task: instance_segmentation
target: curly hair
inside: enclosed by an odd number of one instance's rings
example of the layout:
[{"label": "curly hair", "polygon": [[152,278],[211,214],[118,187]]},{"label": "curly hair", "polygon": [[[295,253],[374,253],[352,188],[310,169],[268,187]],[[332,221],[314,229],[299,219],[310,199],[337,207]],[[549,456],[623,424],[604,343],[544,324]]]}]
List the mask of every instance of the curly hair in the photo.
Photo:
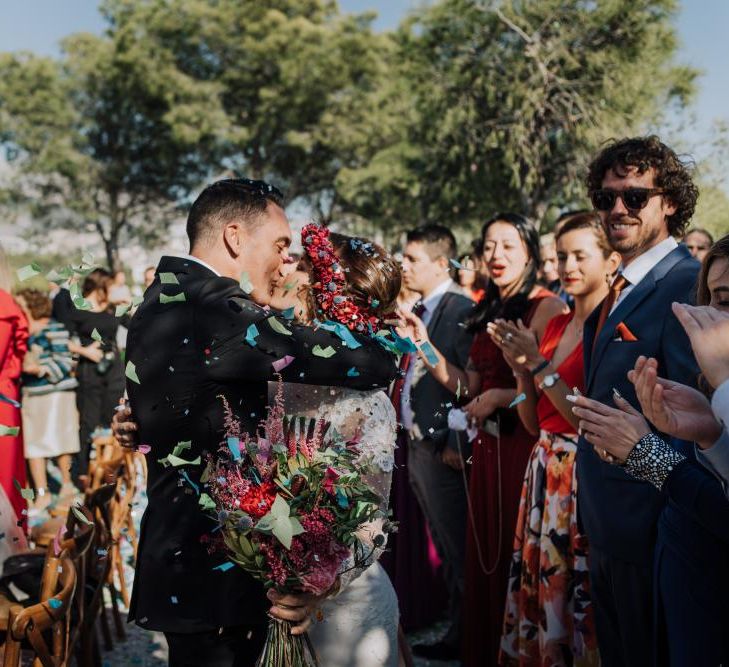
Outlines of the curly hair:
[{"label": "curly hair", "polygon": [[646,137],[637,137],[619,140],[611,140],[590,163],[586,183],[589,191],[601,189],[603,179],[608,170],[614,170],[616,166],[622,171],[634,166],[641,175],[651,168],[655,170],[655,186],[664,190],[665,195],[676,207],[676,212],[667,217],[668,231],[673,237],[682,237],[693,215],[699,192],[691,177],[689,161],[682,161],[674,151],[663,143],[654,134]]}]

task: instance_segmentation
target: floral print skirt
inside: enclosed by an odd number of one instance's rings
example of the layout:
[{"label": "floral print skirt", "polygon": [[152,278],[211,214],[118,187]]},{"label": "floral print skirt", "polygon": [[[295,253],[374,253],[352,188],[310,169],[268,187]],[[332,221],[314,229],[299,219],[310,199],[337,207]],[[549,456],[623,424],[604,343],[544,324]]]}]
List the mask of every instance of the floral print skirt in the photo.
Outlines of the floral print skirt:
[{"label": "floral print skirt", "polygon": [[549,667],[568,665],[598,665],[599,661],[592,606],[590,601],[586,537],[578,532],[577,519],[575,459],[577,436],[554,434],[543,431],[531,454],[523,482],[510,571],[499,662],[503,665],[523,665]]}]

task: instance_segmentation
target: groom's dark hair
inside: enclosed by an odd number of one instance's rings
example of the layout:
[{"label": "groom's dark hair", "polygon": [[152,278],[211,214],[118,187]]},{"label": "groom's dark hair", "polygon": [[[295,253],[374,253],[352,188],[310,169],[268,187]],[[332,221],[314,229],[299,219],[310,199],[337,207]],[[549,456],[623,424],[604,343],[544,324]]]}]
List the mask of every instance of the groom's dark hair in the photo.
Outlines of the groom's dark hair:
[{"label": "groom's dark hair", "polygon": [[262,223],[262,216],[270,202],[283,208],[284,202],[283,194],[274,186],[262,181],[243,178],[221,180],[211,184],[204,189],[192,205],[188,215],[186,228],[191,248],[202,242],[214,241],[221,226],[234,219],[242,219],[253,228]]}]

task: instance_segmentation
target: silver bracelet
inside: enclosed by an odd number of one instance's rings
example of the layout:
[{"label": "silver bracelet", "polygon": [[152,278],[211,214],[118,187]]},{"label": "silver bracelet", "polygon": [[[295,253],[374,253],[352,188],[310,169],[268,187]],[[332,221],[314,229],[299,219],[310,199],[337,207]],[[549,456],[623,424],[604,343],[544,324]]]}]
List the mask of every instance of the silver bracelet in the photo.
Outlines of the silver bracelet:
[{"label": "silver bracelet", "polygon": [[651,432],[638,441],[626,459],[625,466],[626,472],[637,479],[651,483],[660,490],[675,466],[686,460],[685,456],[675,450],[655,433]]}]

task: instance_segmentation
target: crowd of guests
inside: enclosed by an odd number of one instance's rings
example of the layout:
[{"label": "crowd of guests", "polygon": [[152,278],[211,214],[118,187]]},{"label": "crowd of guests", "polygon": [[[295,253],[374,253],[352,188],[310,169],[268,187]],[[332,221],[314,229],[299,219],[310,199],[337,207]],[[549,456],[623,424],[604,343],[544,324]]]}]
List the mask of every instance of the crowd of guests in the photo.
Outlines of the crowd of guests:
[{"label": "crowd of guests", "polygon": [[[729,433],[729,235],[715,242],[707,231],[689,227],[699,193],[684,162],[655,136],[609,143],[592,161],[585,179],[593,209],[567,212],[541,238],[535,224],[519,212],[501,212],[488,219],[467,252],[459,256],[455,237],[447,226],[427,225],[407,232],[401,254],[400,334],[417,342],[418,352],[404,355],[391,395],[400,424],[391,505],[399,530],[382,560],[398,593],[402,626],[410,632],[446,617],[446,632],[438,644],[414,647],[423,658],[460,659],[466,667],[494,665],[719,665],[729,660],[726,601],[729,597]],[[43,511],[51,501],[46,462],[55,458],[62,477],[58,497],[73,496],[87,466],[92,433],[107,426],[125,384],[116,305],[132,302],[123,274],[94,269],[81,282],[82,309],[68,291],[54,286],[50,292],[21,287],[11,294],[10,273],[0,257],[0,425],[0,485],[19,518],[28,512],[20,489],[33,488],[31,511]],[[145,271],[145,284],[154,280],[154,268]]]},{"label": "crowd of guests", "polygon": [[[0,407],[0,423],[5,428],[0,440],[0,491],[10,502],[16,516],[27,528],[27,519],[44,512],[53,503],[67,503],[78,496],[81,477],[87,472],[92,438],[97,429],[108,429],[114,409],[124,392],[125,380],[122,359],[124,318],[116,317],[116,307],[131,303],[132,297],[124,272],[110,273],[97,267],[79,280],[77,303],[69,290],[51,282],[47,288],[28,287],[14,279],[6,258],[0,251]],[[55,462],[54,475],[49,475],[49,462]],[[3,527],[11,523],[6,516],[1,518]]]},{"label": "crowd of guests", "polygon": [[[568,212],[557,221],[553,233],[540,237],[534,224],[516,212],[499,213],[486,222],[472,252],[458,258],[454,236],[446,227],[428,226],[409,233],[403,255],[404,286],[420,297],[402,296],[407,326],[400,333],[413,337],[421,348],[402,365],[403,387],[392,395],[400,412],[407,467],[398,471],[394,487],[408,485],[425,519],[421,540],[399,492],[394,516],[402,522],[394,553],[411,546],[408,566],[399,557],[389,564],[406,630],[419,623],[426,609],[442,610],[437,585],[420,586],[408,572],[421,573],[439,565],[448,600],[449,628],[440,644],[414,648],[422,657],[460,659],[468,667],[488,665],[719,665],[729,659],[727,628],[729,436],[724,425],[729,415],[729,236],[715,242],[706,230],[689,228],[698,194],[686,164],[655,136],[610,143],[594,158],[585,177],[593,210]],[[450,264],[458,269],[452,277],[445,269]]]}]

